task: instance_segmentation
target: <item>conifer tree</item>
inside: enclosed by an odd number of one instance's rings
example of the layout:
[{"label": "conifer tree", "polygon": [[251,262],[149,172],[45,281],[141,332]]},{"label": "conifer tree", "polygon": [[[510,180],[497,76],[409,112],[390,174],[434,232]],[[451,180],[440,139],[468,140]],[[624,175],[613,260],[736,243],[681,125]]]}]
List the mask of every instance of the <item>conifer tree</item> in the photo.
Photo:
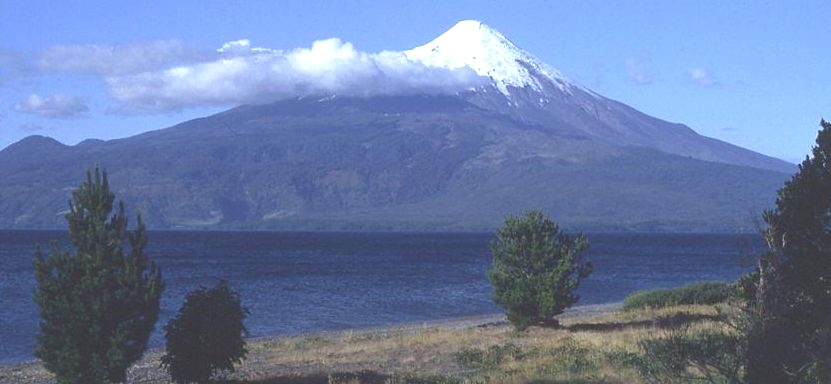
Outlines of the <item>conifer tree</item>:
[{"label": "conifer tree", "polygon": [[496,232],[496,237],[491,246],[493,261],[487,276],[493,286],[493,298],[496,303],[505,307],[508,320],[520,331],[533,324],[546,323],[557,323],[552,317],[562,313],[564,309],[576,303],[579,298],[575,292],[581,281],[590,274],[593,265],[581,262],[581,254],[588,246],[588,241],[582,233],[573,238],[561,232],[557,224],[537,210],[527,211],[523,217],[510,216],[506,218],[504,226]]},{"label": "conifer tree", "polygon": [[764,220],[768,226],[764,233],[769,251],[761,258],[759,269],[755,276],[755,300],[751,301],[751,328],[748,336],[747,377],[749,383],[796,383],[831,382],[831,124],[823,120],[812,154],[799,165],[798,171],[779,191],[775,208],[764,213]]},{"label": "conifer tree", "polygon": [[[40,327],[35,354],[56,377],[59,384],[80,384],[125,382],[127,368],[143,354],[159,313],[159,304],[163,286],[160,270],[146,259],[144,252],[147,241],[144,225],[139,215],[135,231],[129,232],[123,203],[119,204],[117,212],[111,216],[115,196],[110,190],[106,171],[102,174],[96,168],[94,175],[88,170],[86,181],[73,193],[66,216],[69,227],[69,237],[76,253],[63,250],[54,241],[47,256],[38,249],[35,254],[35,275],[37,283],[35,299],[40,311]],[[121,245],[129,241],[130,251],[125,253]]]}]

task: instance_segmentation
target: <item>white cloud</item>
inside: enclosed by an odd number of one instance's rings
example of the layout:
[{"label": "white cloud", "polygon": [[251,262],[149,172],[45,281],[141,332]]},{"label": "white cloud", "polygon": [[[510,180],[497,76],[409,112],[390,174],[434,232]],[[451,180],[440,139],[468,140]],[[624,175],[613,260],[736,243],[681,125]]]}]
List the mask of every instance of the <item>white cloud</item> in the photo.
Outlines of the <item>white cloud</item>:
[{"label": "white cloud", "polygon": [[280,98],[313,94],[333,94],[365,96],[383,94],[436,93],[452,93],[481,84],[484,80],[468,68],[457,70],[429,67],[410,60],[402,52],[385,52],[370,54],[356,50],[350,43],[335,39],[315,41],[310,48],[299,48],[287,52],[251,46],[247,39],[227,43],[217,51],[218,57],[212,60],[130,74],[106,76],[105,80],[109,93],[125,112],[156,112],[208,105],[224,105],[255,102],[264,102]]},{"label": "white cloud", "polygon": [[257,47],[251,47],[250,41],[247,39],[242,39],[238,40],[225,43],[221,48],[217,49],[217,52],[229,55],[247,55],[259,53],[279,53],[282,51],[267,48]]},{"label": "white cloud", "polygon": [[42,71],[53,72],[66,72],[92,74],[105,76],[110,75],[119,75],[157,69],[172,65],[202,60],[212,59],[217,53],[191,48],[177,40],[161,40],[114,46],[90,45],[64,45],[52,46],[41,53],[35,62],[35,67]]},{"label": "white cloud", "polygon": [[689,70],[690,81],[694,84],[699,86],[706,87],[717,85],[717,82],[712,72],[705,68],[698,67],[700,68],[693,68]]},{"label": "white cloud", "polygon": [[14,109],[19,112],[34,114],[49,118],[70,118],[77,117],[88,111],[88,107],[85,100],[80,97],[61,95],[55,95],[43,97],[36,94],[32,94],[15,105]]},{"label": "white cloud", "polygon": [[643,61],[633,58],[628,58],[625,63],[628,77],[634,84],[639,85],[648,85],[653,82],[653,78],[647,66]]},{"label": "white cloud", "polygon": [[[422,63],[409,60],[403,52],[366,53],[355,49],[352,44],[336,39],[315,41],[311,47],[283,51],[253,46],[248,39],[230,41],[217,50],[195,49],[175,40],[146,42],[115,46],[89,45],[71,45],[53,46],[40,53],[30,66],[43,73],[57,72],[94,75],[102,79],[108,93],[117,105],[117,111],[125,113],[153,113],[207,106],[227,106],[245,103],[269,102],[277,99],[314,94],[334,94],[357,96],[428,93],[452,93],[484,84],[486,80],[467,68],[454,70],[428,67]],[[43,97],[33,95],[15,106],[16,110],[51,117],[72,117],[87,110],[86,103],[79,99],[66,96]]]}]

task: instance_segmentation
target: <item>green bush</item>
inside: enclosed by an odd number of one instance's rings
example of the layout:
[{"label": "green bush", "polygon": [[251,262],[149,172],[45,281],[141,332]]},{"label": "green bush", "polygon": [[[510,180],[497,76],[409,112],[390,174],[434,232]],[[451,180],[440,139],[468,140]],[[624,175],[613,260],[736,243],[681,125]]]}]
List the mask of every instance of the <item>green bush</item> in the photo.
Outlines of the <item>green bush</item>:
[{"label": "green bush", "polygon": [[730,296],[734,289],[732,285],[721,282],[701,282],[675,288],[638,291],[631,294],[624,299],[623,306],[624,311],[647,308],[655,309],[678,305],[686,305],[703,304],[707,305],[725,302]]},{"label": "green bush", "polygon": [[508,343],[503,345],[493,345],[486,349],[481,349],[473,347],[465,348],[455,353],[454,358],[461,366],[471,369],[492,369],[497,367],[508,358],[515,360],[521,360],[524,355],[521,349],[516,345],[512,343]]},{"label": "green bush", "polygon": [[553,364],[547,366],[542,369],[542,373],[553,376],[560,377],[573,377],[588,373],[594,372],[597,370],[599,355],[590,349],[582,345],[574,339],[568,339],[562,345],[544,352],[552,358]]},{"label": "green bush", "polygon": [[241,306],[239,295],[229,287],[224,280],[209,290],[204,287],[190,292],[178,314],[164,327],[166,340],[166,353],[160,360],[176,383],[206,383],[217,373],[227,371],[234,372],[234,363],[240,363],[247,355],[246,344],[243,338],[246,332],[243,322],[248,311]]},{"label": "green bush", "polygon": [[493,301],[506,309],[506,317],[518,330],[522,330],[533,324],[556,324],[554,317],[579,300],[575,292],[582,280],[590,274],[592,267],[590,263],[582,261],[581,254],[588,246],[588,241],[582,234],[572,237],[562,233],[557,225],[540,211],[534,210],[525,213],[522,217],[508,216],[503,226],[496,233],[496,237],[491,245],[493,261],[487,275],[493,287]]},{"label": "green bush", "polygon": [[712,330],[693,332],[686,328],[672,330],[664,337],[644,340],[638,343],[641,353],[636,355],[620,356],[621,360],[636,368],[646,383],[664,384],[701,382],[714,384],[725,383],[743,383],[742,372],[744,351],[742,341],[735,336],[724,332]]},{"label": "green bush", "polygon": [[[474,383],[469,380],[463,380],[449,376],[441,375],[419,375],[408,373],[404,373],[400,374],[394,374],[383,381],[383,384],[451,384]],[[361,381],[362,384],[365,382]]]}]

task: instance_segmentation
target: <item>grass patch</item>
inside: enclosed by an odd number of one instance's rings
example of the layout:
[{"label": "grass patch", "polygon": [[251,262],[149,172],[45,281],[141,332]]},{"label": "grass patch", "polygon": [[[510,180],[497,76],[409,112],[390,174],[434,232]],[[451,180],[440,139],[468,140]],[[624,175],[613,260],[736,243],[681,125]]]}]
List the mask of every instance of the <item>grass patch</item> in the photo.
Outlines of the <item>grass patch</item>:
[{"label": "grass patch", "polygon": [[641,340],[638,344],[642,353],[631,356],[627,363],[637,368],[643,381],[650,384],[683,383],[742,383],[741,342],[737,336],[726,329],[685,327],[672,330],[657,338]]},{"label": "grass patch", "polygon": [[[515,332],[510,325],[405,327],[292,336],[250,342],[248,358],[229,379],[234,384],[495,384],[616,383],[638,384],[651,383],[680,371],[656,369],[667,363],[684,368],[683,372],[697,374],[696,365],[719,368],[728,356],[714,353],[732,340],[716,338],[722,332],[728,332],[721,318],[723,310],[714,305],[689,305],[656,309],[645,309],[560,317],[560,328],[532,327],[523,332]],[[50,382],[51,377],[42,373],[42,365],[34,363],[16,368],[0,369],[0,382],[35,384]],[[165,377],[158,368],[158,353],[149,353],[130,373],[131,382],[150,379],[165,383]],[[695,345],[695,354],[678,355]],[[718,359],[702,360],[701,356]]]},{"label": "grass patch", "polygon": [[661,289],[638,291],[631,294],[624,299],[623,306],[623,311],[631,311],[639,309],[655,309],[681,305],[709,305],[723,303],[729,298],[734,288],[732,285],[722,282],[700,282],[676,288]]},{"label": "grass patch", "polygon": [[228,384],[467,384],[459,379],[447,376],[435,375],[424,376],[413,374],[398,374],[388,375],[368,370],[365,371],[325,374],[316,374],[300,376],[272,377],[272,378],[250,381],[229,381]]},{"label": "grass patch", "polygon": [[516,360],[522,360],[524,353],[516,344],[510,342],[502,345],[493,345],[485,349],[473,347],[464,348],[454,354],[454,358],[458,364],[466,368],[475,369],[493,369],[509,359]]}]

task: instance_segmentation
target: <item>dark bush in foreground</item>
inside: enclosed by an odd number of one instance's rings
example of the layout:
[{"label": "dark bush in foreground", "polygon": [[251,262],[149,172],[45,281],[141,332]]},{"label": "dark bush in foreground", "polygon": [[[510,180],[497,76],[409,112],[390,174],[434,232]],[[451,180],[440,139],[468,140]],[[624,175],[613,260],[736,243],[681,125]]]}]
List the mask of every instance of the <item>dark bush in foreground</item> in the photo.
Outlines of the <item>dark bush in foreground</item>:
[{"label": "dark bush in foreground", "polygon": [[705,305],[716,304],[724,302],[729,298],[734,289],[732,285],[721,282],[701,282],[675,288],[638,291],[631,294],[624,299],[623,306],[623,310],[632,310],[646,308],[661,308],[678,305],[688,305],[701,304]]},{"label": "dark bush in foreground", "polygon": [[243,322],[248,312],[241,305],[239,295],[229,287],[225,281],[222,281],[212,289],[201,288],[189,293],[177,316],[164,327],[167,346],[166,354],[161,358],[162,365],[167,369],[174,381],[181,384],[194,382],[204,383],[220,372],[234,372],[234,364],[241,362],[247,354],[246,345],[243,337],[247,332]]}]

